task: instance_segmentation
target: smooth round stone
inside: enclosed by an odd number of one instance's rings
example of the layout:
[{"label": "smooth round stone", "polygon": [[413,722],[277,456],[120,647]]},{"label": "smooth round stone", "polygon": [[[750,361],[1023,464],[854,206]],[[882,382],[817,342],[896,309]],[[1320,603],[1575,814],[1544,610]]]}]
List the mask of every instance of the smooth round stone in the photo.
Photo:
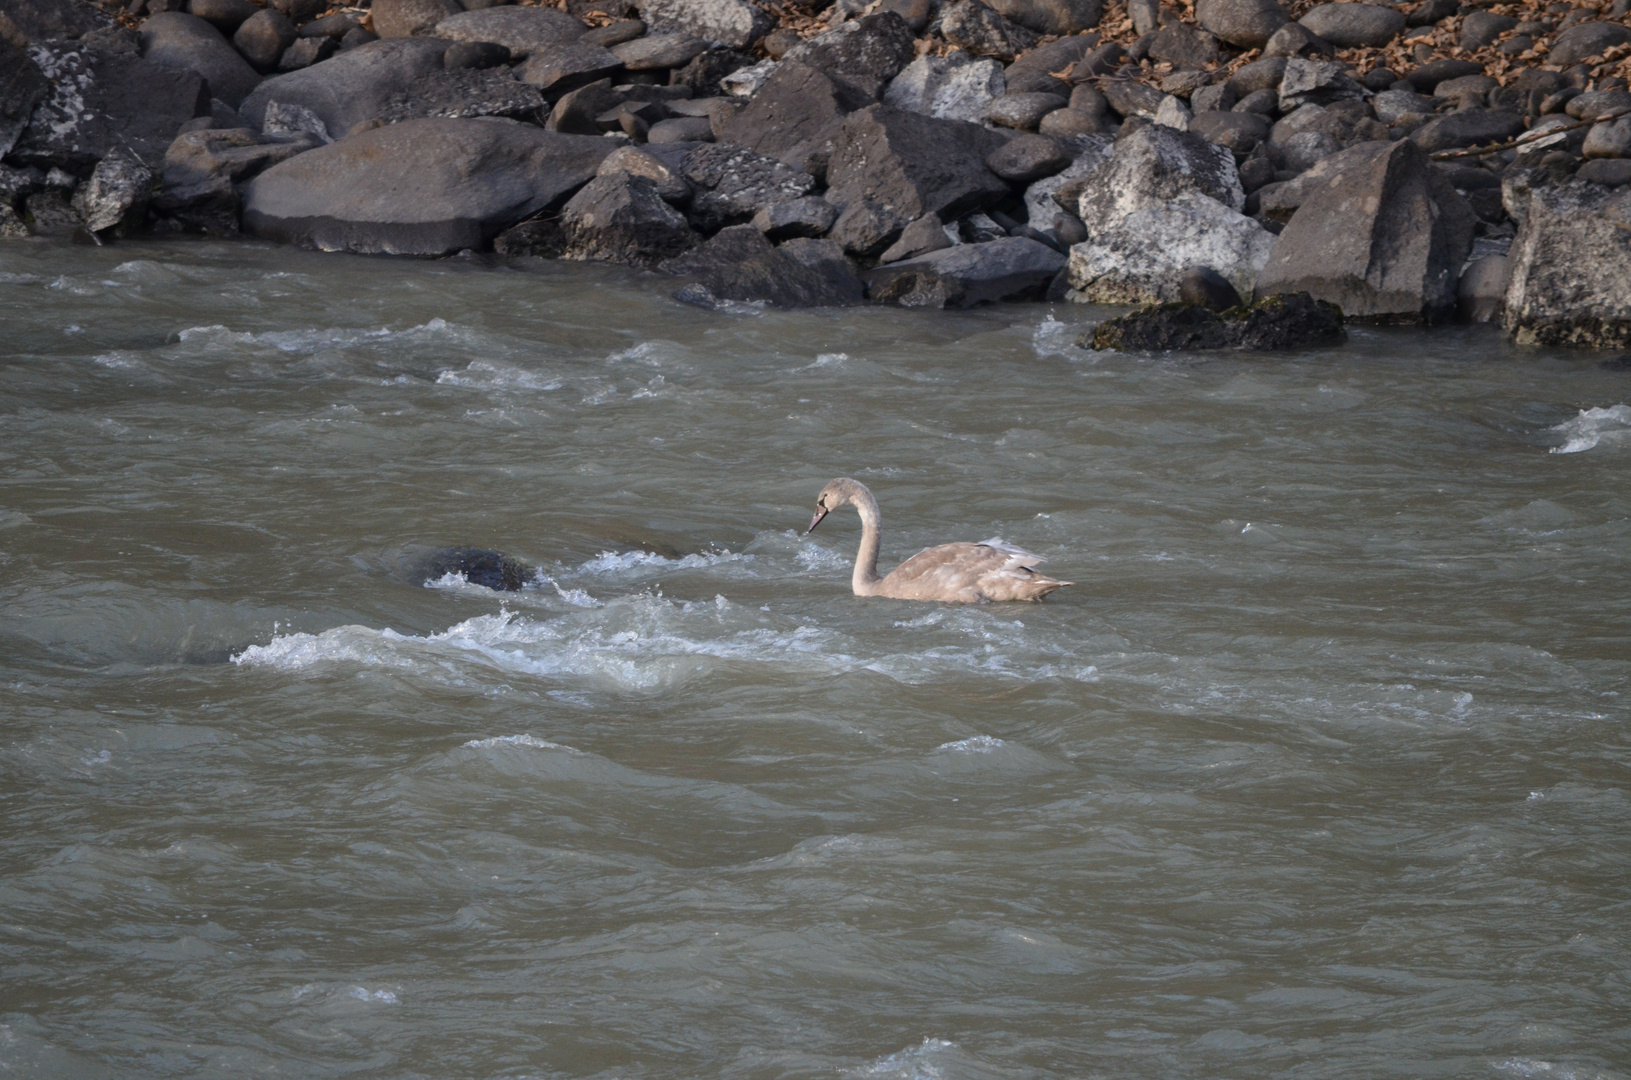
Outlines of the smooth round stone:
[{"label": "smooth round stone", "polygon": [[1488,11],[1475,11],[1468,14],[1464,19],[1458,43],[1460,48],[1466,51],[1474,51],[1496,41],[1501,34],[1517,26],[1518,22],[1517,18]]},{"label": "smooth round stone", "polygon": [[1210,142],[1241,154],[1248,153],[1267,138],[1270,128],[1268,120],[1260,114],[1253,112],[1219,111],[1209,111],[1195,114],[1190,121],[1189,130]]},{"label": "smooth round stone", "polygon": [[607,49],[642,37],[647,31],[647,24],[638,19],[624,19],[588,31],[579,40],[584,43],[596,45]]},{"label": "smooth round stone", "polygon": [[1196,21],[1206,30],[1218,38],[1241,48],[1259,48],[1288,20],[1285,11],[1275,0],[1197,0],[1195,7]]},{"label": "smooth round stone", "polygon": [[1072,163],[1073,157],[1056,140],[1040,135],[1024,134],[1011,139],[1003,146],[986,157],[986,165],[996,175],[1009,182],[1026,184],[1059,173]]},{"label": "smooth round stone", "polygon": [[1299,173],[1305,172],[1319,161],[1341,150],[1341,144],[1329,133],[1321,131],[1305,131],[1291,136],[1280,147],[1287,171]]},{"label": "smooth round stone", "polygon": [[1433,90],[1433,97],[1443,100],[1456,100],[1471,96],[1483,96],[1500,84],[1495,79],[1485,75],[1479,74],[1449,79],[1439,83]]},{"label": "smooth round stone", "polygon": [[1586,162],[1574,173],[1577,178],[1605,186],[1616,187],[1631,184],[1631,158],[1596,158]]},{"label": "smooth round stone", "polygon": [[654,144],[693,142],[713,142],[715,137],[712,128],[711,120],[706,117],[679,116],[659,121],[651,126],[647,133],[647,143]]},{"label": "smooth round stone", "polygon": [[224,34],[230,35],[249,18],[262,9],[248,0],[191,0],[187,8],[190,13],[212,24]]},{"label": "smooth round stone", "polygon": [[259,70],[269,71],[275,68],[284,50],[294,43],[298,35],[295,26],[276,9],[266,8],[257,12],[243,23],[232,37],[233,44],[244,57]]},{"label": "smooth round stone", "polygon": [[657,34],[637,38],[615,46],[611,50],[630,71],[649,71],[681,67],[695,57],[708,49],[708,43],[702,39],[686,34]]},{"label": "smooth round stone", "polygon": [[1231,111],[1236,113],[1257,114],[1265,117],[1274,115],[1278,110],[1278,92],[1273,89],[1259,89],[1248,94],[1237,102]]},{"label": "smooth round stone", "polygon": [[1332,3],[1318,6],[1308,11],[1299,21],[1306,28],[1338,48],[1375,47],[1386,45],[1405,28],[1406,16],[1395,8],[1359,3]]},{"label": "smooth round stone", "polygon": [[1482,65],[1474,62],[1450,59],[1444,59],[1426,63],[1410,72],[1406,78],[1418,92],[1431,93],[1439,83],[1455,78],[1483,73]]},{"label": "smooth round stone", "polygon": [[451,70],[492,68],[508,63],[511,57],[510,49],[500,44],[491,42],[470,42],[460,41],[450,44],[443,56],[444,69]]},{"label": "smooth round stone", "polygon": [[987,115],[996,124],[1021,130],[1035,130],[1043,117],[1056,110],[1068,107],[1068,99],[1060,95],[1041,92],[1007,94],[994,100],[988,108]]},{"label": "smooth round stone", "polygon": [[1106,113],[1091,113],[1071,108],[1054,110],[1043,117],[1037,128],[1039,134],[1053,138],[1066,138],[1105,133],[1115,126]]}]

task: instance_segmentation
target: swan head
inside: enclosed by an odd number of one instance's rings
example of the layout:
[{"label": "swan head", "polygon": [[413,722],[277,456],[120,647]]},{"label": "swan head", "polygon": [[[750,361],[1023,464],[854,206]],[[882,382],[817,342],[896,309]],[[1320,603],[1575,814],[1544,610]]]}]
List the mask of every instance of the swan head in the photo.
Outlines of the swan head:
[{"label": "swan head", "polygon": [[830,512],[848,503],[857,502],[862,493],[870,494],[861,482],[848,478],[838,478],[828,483],[818,495],[815,512],[806,534],[812,532]]}]

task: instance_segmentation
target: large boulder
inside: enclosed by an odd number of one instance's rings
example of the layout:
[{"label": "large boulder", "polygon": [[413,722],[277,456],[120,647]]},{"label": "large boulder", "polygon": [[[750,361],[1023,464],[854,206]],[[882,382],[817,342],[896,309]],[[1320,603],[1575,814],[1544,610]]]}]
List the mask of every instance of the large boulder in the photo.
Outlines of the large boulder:
[{"label": "large boulder", "polygon": [[442,57],[449,42],[432,36],[377,40],[341,53],[328,60],[300,70],[266,79],[245,99],[238,112],[257,127],[264,123],[268,106],[274,103],[307,109],[324,124],[329,137],[341,138],[362,121],[375,119],[396,95],[410,90],[418,79],[442,68]]},{"label": "large boulder", "polygon": [[960,50],[943,57],[926,54],[914,60],[894,78],[884,93],[883,103],[893,107],[942,119],[959,120],[978,123],[984,119],[991,103],[1006,91],[1003,66],[994,59],[973,60]]},{"label": "large boulder", "polygon": [[1307,293],[1272,295],[1252,304],[1215,312],[1195,303],[1177,302],[1154,305],[1101,323],[1079,340],[1079,344],[1102,350],[1153,352],[1234,349],[1258,351],[1279,350],[1335,344],[1345,339],[1342,311],[1331,304],[1315,299]]},{"label": "large boulder", "polygon": [[913,60],[915,38],[901,17],[893,12],[885,11],[843,24],[796,46],[782,57],[783,62],[799,62],[823,72],[844,90],[846,108],[859,108],[879,100],[888,84]]},{"label": "large boulder", "polygon": [[145,163],[122,148],[115,148],[96,165],[89,180],[76,190],[73,203],[87,230],[94,234],[126,231],[141,225],[152,190],[154,173]]},{"label": "large boulder", "polygon": [[1007,142],[1003,135],[970,123],[934,118],[877,104],[848,116],[843,124],[840,138],[827,169],[828,200],[841,207],[871,202],[898,220],[896,230],[924,214],[935,213],[948,219],[1008,195],[1008,184],[988,169],[984,158]]},{"label": "large boulder", "polygon": [[650,267],[692,248],[702,239],[692,230],[684,217],[665,202],[653,180],[626,172],[598,176],[569,200],[561,212],[561,225],[565,241],[563,257],[583,261],[602,261]]},{"label": "large boulder", "polygon": [[435,36],[454,41],[491,42],[506,46],[515,58],[527,57],[580,39],[589,29],[583,22],[561,10],[549,7],[524,7],[511,5],[461,12],[442,19],[434,28]]},{"label": "large boulder", "polygon": [[541,121],[549,112],[541,91],[511,76],[506,68],[494,69],[460,69],[432,71],[413,82],[409,88],[391,96],[376,117],[385,123],[424,117],[458,118],[492,116]]},{"label": "large boulder", "polygon": [[[1079,202],[1080,216],[1087,222],[1106,222],[1147,207],[1164,204],[1183,194],[1196,193],[1237,211],[1243,207],[1245,196],[1230,152],[1194,134],[1152,124],[1116,141],[1109,159],[1101,163],[1087,184]],[[1209,265],[1203,259],[1190,264]]]},{"label": "large boulder", "polygon": [[1621,349],[1631,347],[1631,247],[1631,235],[1625,223],[1631,220],[1631,187],[1609,188],[1576,179],[1562,184],[1534,186],[1517,195],[1509,181],[1506,199],[1521,216],[1521,223],[1509,253],[1504,326],[1519,343]]},{"label": "large boulder", "polygon": [[128,54],[100,50],[69,41],[51,41],[28,46],[27,55],[50,83],[49,91],[36,103],[28,124],[13,145],[9,159],[15,163],[64,167],[84,174],[117,146],[129,151],[154,168],[182,125],[193,118],[210,114],[209,90],[197,73],[162,66]]},{"label": "large boulder", "polygon": [[144,58],[167,67],[194,71],[208,82],[210,94],[236,108],[261,81],[261,76],[212,24],[199,17],[177,11],[171,11],[149,16],[141,26],[141,47]]},{"label": "large boulder", "polygon": [[372,22],[376,33],[383,39],[405,38],[429,32],[442,20],[463,10],[463,5],[456,0],[373,0],[371,7]]},{"label": "large boulder", "polygon": [[689,208],[690,219],[707,232],[749,221],[761,207],[802,197],[810,193],[816,184],[813,177],[778,160],[732,144],[712,144],[695,148],[685,158],[681,172],[696,189]]},{"label": "large boulder", "polygon": [[1424,151],[1431,152],[1505,141],[1523,133],[1525,126],[1524,117],[1515,111],[1474,107],[1467,107],[1440,117],[1416,129],[1410,136],[1410,141]]},{"label": "large boulder", "polygon": [[515,77],[555,97],[593,82],[619,74],[623,67],[622,61],[605,47],[581,39],[536,52],[515,70]]},{"label": "large boulder", "polygon": [[1303,199],[1279,238],[1257,284],[1259,294],[1306,291],[1341,308],[1349,319],[1392,322],[1432,322],[1454,315],[1457,277],[1470,247],[1476,219],[1465,201],[1413,143],[1362,143],[1320,163],[1325,179]]},{"label": "large boulder", "polygon": [[637,6],[641,16],[652,32],[683,32],[736,49],[747,47],[771,31],[775,25],[771,16],[758,6],[745,0],[639,0]]},{"label": "large boulder", "polygon": [[1009,61],[1037,43],[1036,33],[1012,23],[980,0],[956,0],[942,8],[940,24],[942,34],[947,41],[973,56],[990,56]]},{"label": "large boulder", "polygon": [[1103,0],[992,0],[991,6],[1009,21],[1043,35],[1054,36],[1074,35],[1091,29],[1098,25],[1102,14]]},{"label": "large boulder", "polygon": [[240,198],[238,185],[268,168],[322,143],[314,136],[290,137],[266,136],[244,128],[214,128],[180,133],[172,143],[164,156],[161,187],[150,204],[153,212],[181,230],[229,237],[239,231]]},{"label": "large boulder", "polygon": [[1275,32],[1288,21],[1288,16],[1276,0],[1197,0],[1195,7],[1196,18],[1200,25],[1219,39],[1242,48],[1261,48]]},{"label": "large boulder", "polygon": [[819,70],[798,61],[783,60],[745,107],[723,118],[713,127],[717,138],[781,160],[798,169],[817,175],[823,175],[847,109],[843,103],[847,91]]},{"label": "large boulder", "polygon": [[75,39],[113,24],[113,18],[84,0],[0,0],[0,28],[8,24],[28,42]]},{"label": "large boulder", "polygon": [[1299,21],[1306,29],[1338,48],[1379,47],[1387,44],[1405,28],[1406,15],[1396,8],[1364,3],[1341,2],[1318,5],[1305,13]]},{"label": "large boulder", "polygon": [[246,190],[243,221],[246,231],[281,242],[366,253],[441,255],[483,246],[499,231],[552,205],[593,178],[602,159],[614,148],[609,139],[558,134],[507,121],[480,119],[420,119],[372,129],[290,159],[255,177]]},{"label": "large boulder", "polygon": [[36,106],[49,93],[50,84],[38,66],[22,47],[0,39],[0,159],[5,157],[28,124]]},{"label": "large boulder", "polygon": [[1593,57],[1599,56],[1608,49],[1631,41],[1631,27],[1615,22],[1581,22],[1562,31],[1553,42],[1547,60],[1548,64],[1559,67],[1565,67]]},{"label": "large boulder", "polygon": [[793,239],[781,248],[774,247],[752,224],[727,228],[703,244],[661,266],[663,271],[692,280],[676,294],[681,300],[713,307],[724,301],[762,303],[781,308],[840,306],[860,301],[862,288],[831,241]]},{"label": "large boulder", "polygon": [[1051,247],[1026,237],[1007,237],[983,243],[956,245],[905,260],[879,266],[863,275],[870,298],[912,307],[966,308],[982,302],[1038,298],[1065,265],[1065,257]]}]

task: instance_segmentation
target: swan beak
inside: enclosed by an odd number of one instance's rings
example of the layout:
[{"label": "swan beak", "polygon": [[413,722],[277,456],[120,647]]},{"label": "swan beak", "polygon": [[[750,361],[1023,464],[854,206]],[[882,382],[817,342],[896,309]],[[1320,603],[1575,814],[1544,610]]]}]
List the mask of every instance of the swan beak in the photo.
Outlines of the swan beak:
[{"label": "swan beak", "polygon": [[828,513],[827,509],[823,507],[818,507],[805,534],[806,535],[812,532],[818,526]]}]

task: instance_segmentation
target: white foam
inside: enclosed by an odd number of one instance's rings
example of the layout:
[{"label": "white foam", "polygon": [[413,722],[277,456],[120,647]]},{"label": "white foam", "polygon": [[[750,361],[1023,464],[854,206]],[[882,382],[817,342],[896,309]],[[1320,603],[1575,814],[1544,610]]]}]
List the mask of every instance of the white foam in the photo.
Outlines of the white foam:
[{"label": "white foam", "polygon": [[477,359],[460,371],[444,370],[438,374],[436,382],[441,385],[490,390],[523,390],[537,392],[549,392],[561,389],[565,384],[559,377],[493,363]]},{"label": "white foam", "polygon": [[604,551],[574,568],[570,573],[597,576],[615,576],[652,570],[701,569],[738,561],[751,561],[753,556],[724,550],[689,554],[676,559],[643,550],[622,552]]},{"label": "white foam", "polygon": [[1549,452],[1556,454],[1578,453],[1593,449],[1602,443],[1613,446],[1631,445],[1631,406],[1620,404],[1605,408],[1592,408],[1581,410],[1577,416],[1549,429],[1566,437],[1564,445],[1550,448]]},{"label": "white foam", "polygon": [[977,753],[982,754],[991,753],[1007,744],[1002,739],[985,735],[978,735],[962,740],[944,743],[936,747],[936,752],[969,753]]},{"label": "white foam", "polygon": [[527,748],[559,751],[579,755],[583,752],[572,747],[537,738],[526,734],[493,737],[468,741],[461,747],[465,749],[481,749],[505,746],[515,746]]},{"label": "white foam", "polygon": [[402,330],[346,328],[314,328],[272,331],[258,333],[235,331],[221,324],[192,327],[181,330],[177,336],[181,343],[258,345],[269,346],[284,353],[307,354],[330,349],[369,344],[460,341],[473,338],[473,333],[437,317],[423,324]]},{"label": "white foam", "polygon": [[1032,334],[1032,347],[1038,357],[1066,355],[1080,352],[1077,340],[1082,330],[1080,326],[1059,321],[1050,313],[1035,329]]},{"label": "white foam", "polygon": [[941,1080],[945,1075],[933,1059],[955,1049],[957,1044],[946,1040],[927,1036],[919,1046],[908,1048],[886,1056],[852,1071],[849,1075],[861,1077],[882,1077],[894,1080]]}]

